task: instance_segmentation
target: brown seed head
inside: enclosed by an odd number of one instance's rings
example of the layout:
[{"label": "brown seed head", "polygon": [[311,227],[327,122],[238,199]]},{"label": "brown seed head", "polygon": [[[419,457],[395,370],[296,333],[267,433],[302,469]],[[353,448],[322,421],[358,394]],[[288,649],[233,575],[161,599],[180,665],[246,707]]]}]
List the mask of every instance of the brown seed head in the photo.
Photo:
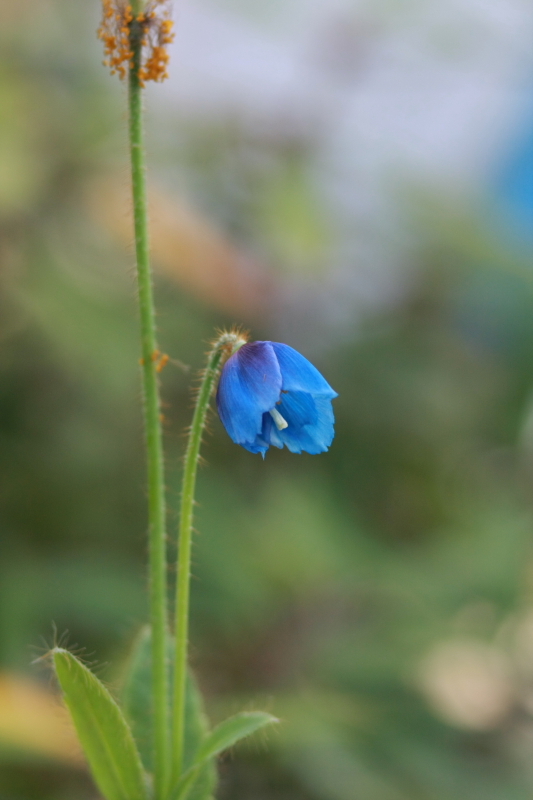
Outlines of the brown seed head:
[{"label": "brown seed head", "polygon": [[140,33],[141,53],[141,61],[139,69],[139,80],[142,86],[149,80],[161,82],[168,76],[167,67],[169,60],[167,45],[171,43],[174,37],[172,30],[173,24],[170,18],[170,0],[148,0],[143,11],[134,19],[132,7],[128,0],[102,0],[103,14],[97,36],[104,42],[104,65],[109,67],[112,74],[118,74],[121,79],[125,78],[133,59],[132,30],[136,28],[136,36]]}]

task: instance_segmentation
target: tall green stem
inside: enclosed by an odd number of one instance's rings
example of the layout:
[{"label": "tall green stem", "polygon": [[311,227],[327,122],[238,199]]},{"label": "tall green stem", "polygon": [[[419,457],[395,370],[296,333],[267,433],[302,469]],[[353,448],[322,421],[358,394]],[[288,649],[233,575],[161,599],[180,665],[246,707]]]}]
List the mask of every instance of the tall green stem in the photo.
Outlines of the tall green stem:
[{"label": "tall green stem", "polygon": [[166,665],[167,654],[166,649],[167,614],[164,464],[163,459],[161,415],[156,358],[157,351],[153,294],[149,255],[148,219],[142,105],[142,88],[139,76],[141,61],[141,27],[136,18],[142,9],[139,1],[133,5],[130,39],[133,56],[129,71],[129,128],[136,254],[141,333],[142,373],[147,461],[149,513],[150,604],[152,655],[152,686],[154,709],[154,738],[153,742],[155,793],[155,800],[163,800],[167,785],[169,748],[168,731],[168,685]]},{"label": "tall green stem", "polygon": [[209,353],[207,363],[199,390],[196,403],[186,451],[182,484],[175,614],[175,656],[172,713],[172,784],[176,782],[182,774],[184,741],[184,712],[187,666],[191,547],[195,488],[200,448],[209,404],[218,373],[224,356],[233,352],[246,341],[239,333],[225,333],[220,336]]}]

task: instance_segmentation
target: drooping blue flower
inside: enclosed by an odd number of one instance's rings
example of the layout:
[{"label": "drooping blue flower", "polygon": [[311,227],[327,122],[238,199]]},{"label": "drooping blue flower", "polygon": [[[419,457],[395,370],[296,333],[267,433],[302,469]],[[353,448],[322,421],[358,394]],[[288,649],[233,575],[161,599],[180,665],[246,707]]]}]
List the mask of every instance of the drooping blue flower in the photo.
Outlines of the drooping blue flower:
[{"label": "drooping blue flower", "polygon": [[223,368],[217,392],[217,406],[220,417],[231,439],[253,453],[260,453],[264,456],[270,445],[280,448],[287,447],[291,452],[316,454],[328,450],[334,436],[334,417],[331,402],[337,395],[320,373],[306,358],[288,345],[269,341],[258,341],[242,345],[228,360]]}]

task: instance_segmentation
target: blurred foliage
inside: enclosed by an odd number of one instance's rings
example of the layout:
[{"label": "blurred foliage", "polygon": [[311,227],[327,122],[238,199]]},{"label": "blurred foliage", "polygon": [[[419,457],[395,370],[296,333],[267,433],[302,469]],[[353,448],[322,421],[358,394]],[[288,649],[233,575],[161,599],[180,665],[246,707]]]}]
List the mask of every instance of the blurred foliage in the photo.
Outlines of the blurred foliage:
[{"label": "blurred foliage", "polygon": [[[496,242],[490,217],[476,217],[476,209],[446,210],[436,200],[435,213],[413,214],[423,244],[397,301],[333,335],[318,354],[305,350],[336,389],[337,437],[330,452],[319,458],[274,452],[263,462],[233,445],[214,418],[200,478],[194,572],[192,658],[213,719],[260,702],[284,720],[281,730],[222,765],[221,798],[317,800],[523,800],[533,793],[533,572],[531,495],[533,430],[533,284],[523,257]],[[101,69],[96,40],[97,4],[6,0],[0,67],[0,667],[40,677],[29,661],[65,630],[114,677],[131,639],[146,617],[144,475],[131,252],[87,209],[86,185],[103,171],[124,169],[122,92]],[[313,154],[280,137],[251,142],[231,124],[221,130],[184,121],[177,143],[152,153],[155,175],[164,173],[171,152],[176,183],[235,243],[279,264],[270,279],[291,268],[297,282],[308,268],[325,276],[332,230],[308,166]],[[192,370],[169,365],[163,373],[171,531],[174,527],[183,432],[190,415],[190,383],[214,326],[234,322],[225,304],[221,309],[165,271],[156,283],[162,348]],[[84,770],[24,744],[13,734],[12,707],[0,692],[0,796],[13,800],[95,797]],[[255,338],[276,339],[276,312],[246,318]]]}]

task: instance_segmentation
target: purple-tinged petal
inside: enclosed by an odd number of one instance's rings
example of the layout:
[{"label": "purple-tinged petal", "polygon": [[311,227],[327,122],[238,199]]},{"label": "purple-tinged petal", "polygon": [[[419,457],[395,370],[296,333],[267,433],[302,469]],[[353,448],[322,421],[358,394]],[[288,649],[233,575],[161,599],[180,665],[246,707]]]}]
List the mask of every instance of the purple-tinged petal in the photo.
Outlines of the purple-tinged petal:
[{"label": "purple-tinged petal", "polygon": [[262,433],[263,414],[273,408],[279,399],[281,388],[281,374],[277,358],[269,342],[255,342],[243,345],[235,354],[230,357],[223,368],[217,392],[217,404],[220,417],[230,437],[237,443],[242,445],[253,452],[263,452],[269,447],[265,442],[256,442],[256,437]]}]

